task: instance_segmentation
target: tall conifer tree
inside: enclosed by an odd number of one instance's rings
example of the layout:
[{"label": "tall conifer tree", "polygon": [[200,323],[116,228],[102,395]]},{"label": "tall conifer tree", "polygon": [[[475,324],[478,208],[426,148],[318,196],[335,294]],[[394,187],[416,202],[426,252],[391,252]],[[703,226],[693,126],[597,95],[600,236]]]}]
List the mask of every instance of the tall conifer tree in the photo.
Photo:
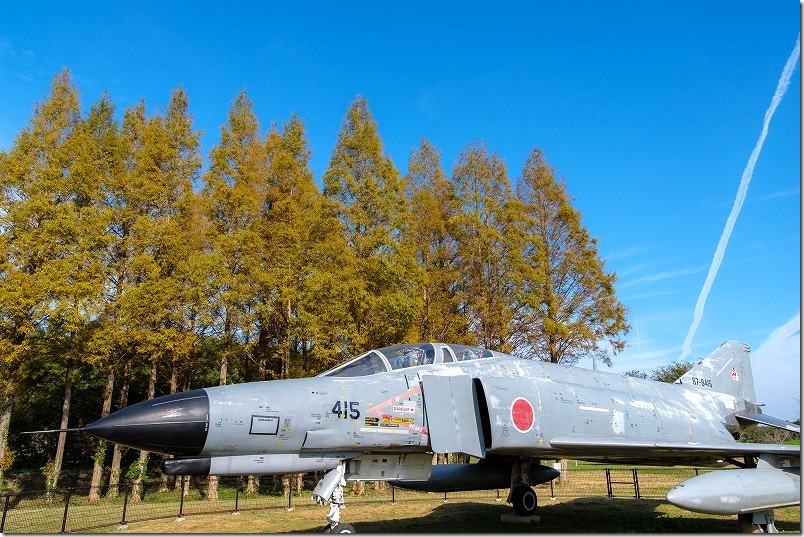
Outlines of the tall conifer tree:
[{"label": "tall conifer tree", "polygon": [[[253,110],[253,103],[243,91],[231,105],[227,124],[221,128],[221,141],[211,152],[211,166],[206,174],[203,195],[209,225],[213,292],[215,293],[211,311],[213,326],[219,339],[220,366],[219,384],[224,385],[231,379],[230,361],[243,342],[239,335],[249,334],[253,326],[254,295],[252,290],[255,274],[259,269],[262,243],[258,230],[258,224],[267,196],[266,148],[260,135],[258,122]],[[209,499],[217,499],[217,479],[210,478],[208,492]]]},{"label": "tall conifer tree", "polygon": [[265,215],[261,230],[265,240],[263,280],[260,285],[266,319],[263,330],[269,327],[276,343],[280,367],[273,375],[283,378],[320,372],[332,358],[331,346],[315,344],[332,340],[334,325],[348,322],[340,299],[343,282],[351,280],[349,259],[341,228],[331,208],[316,186],[309,165],[310,152],[301,120],[295,114],[280,130],[273,128],[267,138],[269,188]]},{"label": "tall conifer tree", "polygon": [[618,352],[625,347],[624,336],[628,330],[625,307],[617,300],[614,287],[617,275],[606,271],[595,241],[581,222],[581,215],[572,205],[563,180],[559,180],[539,149],[534,149],[527,159],[518,185],[519,215],[523,242],[518,301],[523,308],[521,314],[525,345],[545,361],[573,365],[583,356],[594,356],[611,366],[610,352]]},{"label": "tall conifer tree", "polygon": [[469,322],[469,329],[478,345],[508,353],[513,349],[515,307],[514,303],[516,248],[512,247],[510,192],[510,185],[504,163],[495,153],[489,153],[485,143],[472,143],[462,152],[453,170],[453,179],[460,205],[459,210],[452,220],[457,238],[460,269],[462,274],[461,289],[462,308]]},{"label": "tall conifer tree", "polygon": [[421,341],[446,341],[460,343],[470,343],[466,317],[460,312],[460,269],[458,261],[458,243],[451,225],[458,210],[458,202],[453,184],[442,169],[440,152],[423,137],[419,146],[413,149],[410,156],[407,175],[408,201],[412,214],[411,223],[405,238],[410,243],[421,271],[419,290],[421,298],[421,307],[417,313],[413,339]]},{"label": "tall conifer tree", "polygon": [[338,203],[340,218],[345,228],[346,240],[354,255],[357,271],[354,288],[347,298],[354,331],[349,343],[353,350],[384,346],[405,340],[419,302],[415,292],[417,269],[412,253],[402,239],[409,225],[410,213],[406,204],[404,183],[390,158],[385,155],[375,121],[364,98],[358,97],[348,111],[323,179],[325,195]]}]

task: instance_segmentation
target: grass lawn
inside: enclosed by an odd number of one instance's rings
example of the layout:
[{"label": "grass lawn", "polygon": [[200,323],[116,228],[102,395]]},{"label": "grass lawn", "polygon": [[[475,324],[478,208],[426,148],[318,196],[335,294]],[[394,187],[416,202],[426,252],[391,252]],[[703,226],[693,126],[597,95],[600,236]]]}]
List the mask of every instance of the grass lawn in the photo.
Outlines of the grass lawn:
[{"label": "grass lawn", "polygon": [[[723,517],[690,513],[658,500],[589,498],[551,500],[544,498],[539,509],[540,522],[527,523],[502,523],[499,516],[510,513],[510,505],[490,499],[482,500],[399,502],[394,505],[382,502],[348,504],[342,513],[342,520],[353,525],[358,533],[641,533],[739,533],[736,517]],[[237,516],[229,513],[191,516],[179,522],[174,519],[132,523],[126,529],[106,528],[103,532],[128,533],[320,533],[323,529],[328,508],[314,505],[296,507],[290,512],[280,508],[240,512]],[[776,510],[777,527],[781,532],[800,533],[800,507]]]}]

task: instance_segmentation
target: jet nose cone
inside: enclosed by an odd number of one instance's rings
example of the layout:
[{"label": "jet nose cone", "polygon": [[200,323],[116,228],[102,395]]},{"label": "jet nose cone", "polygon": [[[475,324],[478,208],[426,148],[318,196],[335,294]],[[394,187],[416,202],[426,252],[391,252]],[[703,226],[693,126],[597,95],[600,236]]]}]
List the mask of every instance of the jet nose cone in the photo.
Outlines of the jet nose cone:
[{"label": "jet nose cone", "polygon": [[193,456],[199,455],[206,441],[209,421],[209,400],[206,391],[202,389],[150,399],[122,409],[90,424],[84,428],[86,432],[109,441],[137,449],[177,455]]}]

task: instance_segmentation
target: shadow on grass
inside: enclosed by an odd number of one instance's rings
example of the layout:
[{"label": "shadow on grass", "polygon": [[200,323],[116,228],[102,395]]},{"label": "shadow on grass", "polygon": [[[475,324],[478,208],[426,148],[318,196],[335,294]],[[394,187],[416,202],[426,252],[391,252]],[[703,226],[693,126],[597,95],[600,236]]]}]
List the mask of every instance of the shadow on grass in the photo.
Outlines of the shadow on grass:
[{"label": "shadow on grass", "polygon": [[[740,533],[736,516],[724,517],[693,514],[681,511],[677,514],[666,512],[675,509],[664,502],[656,500],[632,499],[585,498],[540,506],[537,512],[541,521],[526,523],[501,522],[501,515],[511,513],[510,505],[467,502],[438,504],[428,515],[417,517],[405,517],[390,505],[386,516],[383,520],[367,520],[360,513],[360,507],[354,505],[344,511],[343,521],[353,525],[357,533],[604,533]],[[783,532],[800,532],[799,523],[777,519],[777,528]],[[322,533],[325,524],[312,524],[308,527],[291,533]]]}]

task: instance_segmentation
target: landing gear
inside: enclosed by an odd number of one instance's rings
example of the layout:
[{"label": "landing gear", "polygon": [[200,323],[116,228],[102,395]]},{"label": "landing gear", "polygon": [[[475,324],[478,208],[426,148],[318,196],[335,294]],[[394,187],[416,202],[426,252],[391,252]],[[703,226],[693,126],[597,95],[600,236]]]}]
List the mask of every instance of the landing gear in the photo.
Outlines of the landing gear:
[{"label": "landing gear", "polygon": [[349,524],[342,523],[338,523],[334,526],[328,526],[324,529],[324,533],[346,533],[350,534],[355,532],[354,528]]},{"label": "landing gear", "polygon": [[312,494],[312,499],[322,506],[330,502],[330,510],[326,517],[328,524],[323,533],[355,533],[354,527],[348,524],[340,523],[340,511],[345,503],[343,489],[346,484],[345,477],[346,468],[345,463],[341,462],[336,468],[328,472],[319,482],[316,486]]},{"label": "landing gear", "polygon": [[535,491],[530,486],[524,485],[518,485],[511,491],[511,501],[515,514],[522,516],[530,516],[534,514],[537,508],[537,497]]},{"label": "landing gear", "polygon": [[738,514],[738,521],[740,528],[743,533],[780,533],[775,525],[775,521],[773,511],[762,511],[760,512]]},{"label": "landing gear", "polygon": [[511,471],[511,482],[510,493],[507,501],[512,504],[515,515],[519,516],[528,517],[532,516],[536,512],[537,506],[537,497],[535,491],[531,488],[530,469],[530,459],[519,459],[513,463]]}]

